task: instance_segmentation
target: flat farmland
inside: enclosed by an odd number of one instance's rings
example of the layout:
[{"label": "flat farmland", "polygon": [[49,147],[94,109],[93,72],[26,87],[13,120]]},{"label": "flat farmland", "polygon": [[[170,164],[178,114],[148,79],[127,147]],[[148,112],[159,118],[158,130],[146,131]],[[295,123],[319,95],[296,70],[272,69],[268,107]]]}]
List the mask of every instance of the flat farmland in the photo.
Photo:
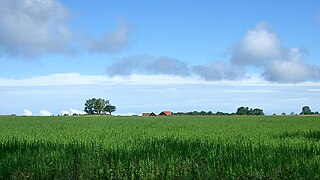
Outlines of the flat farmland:
[{"label": "flat farmland", "polygon": [[320,179],[320,116],[181,116],[159,117],[129,117],[95,116],[47,117],[26,117],[4,116],[0,118],[0,179],[119,179],[286,179]]}]

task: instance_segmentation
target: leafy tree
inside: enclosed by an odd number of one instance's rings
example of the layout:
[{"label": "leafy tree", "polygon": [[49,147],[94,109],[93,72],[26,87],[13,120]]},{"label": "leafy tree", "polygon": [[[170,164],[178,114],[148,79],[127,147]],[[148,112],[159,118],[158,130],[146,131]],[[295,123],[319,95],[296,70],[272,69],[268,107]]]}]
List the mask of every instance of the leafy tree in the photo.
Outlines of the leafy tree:
[{"label": "leafy tree", "polygon": [[248,107],[244,107],[242,106],[238,108],[236,114],[239,115],[264,115],[264,113],[262,109],[257,108],[253,109]]},{"label": "leafy tree", "polygon": [[239,115],[247,115],[247,109],[244,107],[242,106],[238,108],[236,114]]},{"label": "leafy tree", "polygon": [[112,112],[116,111],[116,107],[112,105],[107,105],[104,107],[104,111],[109,113],[111,115]]},{"label": "leafy tree", "polygon": [[304,115],[308,115],[313,114],[313,113],[310,108],[309,106],[306,106],[302,107],[302,112],[299,114]]},{"label": "leafy tree", "polygon": [[214,114],[217,115],[222,116],[231,115],[228,113],[226,113],[218,111]]},{"label": "leafy tree", "polygon": [[110,104],[109,100],[107,100],[99,98],[99,99],[96,100],[95,105],[95,112],[99,114],[104,113],[105,113],[105,110],[104,110],[107,105],[111,105]]},{"label": "leafy tree", "polygon": [[255,115],[255,113],[253,109],[251,108],[249,109],[248,107],[246,108],[247,112],[246,111],[247,115]]},{"label": "leafy tree", "polygon": [[84,111],[88,114],[96,114],[94,113],[100,114],[108,112],[109,113],[114,112],[116,109],[116,107],[111,105],[109,100],[107,100],[100,98],[94,98],[86,100],[86,101],[84,105],[85,106]]},{"label": "leafy tree", "polygon": [[256,108],[254,109],[253,110],[253,115],[265,115],[262,109]]},{"label": "leafy tree", "polygon": [[94,114],[95,110],[96,102],[96,98],[94,98],[86,100],[85,104],[84,107],[85,105],[84,111],[88,114]]}]

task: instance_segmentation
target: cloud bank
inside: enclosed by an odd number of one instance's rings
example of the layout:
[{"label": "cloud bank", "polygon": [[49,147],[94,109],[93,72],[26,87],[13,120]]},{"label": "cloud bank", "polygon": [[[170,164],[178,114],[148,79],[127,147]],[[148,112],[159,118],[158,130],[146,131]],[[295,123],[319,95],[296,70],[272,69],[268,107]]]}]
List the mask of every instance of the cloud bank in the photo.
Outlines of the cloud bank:
[{"label": "cloud bank", "polygon": [[194,73],[200,76],[204,79],[210,81],[225,79],[229,79],[227,77],[227,73],[229,70],[228,64],[227,64],[223,62],[217,62],[210,64],[206,65],[202,65],[194,66],[192,69],[193,73]]},{"label": "cloud bank", "polygon": [[[316,65],[308,64],[303,57],[303,54],[301,50],[297,48],[288,49],[283,46],[277,34],[271,30],[271,28],[269,24],[265,22],[260,22],[256,27],[248,31],[245,35],[233,48],[230,53],[231,57],[229,61],[229,66],[224,65],[222,68],[217,68],[217,63],[207,66],[197,66],[194,72],[203,78],[209,80],[234,79],[244,79],[248,74],[247,70],[249,67],[260,68],[263,70],[261,77],[269,81],[284,83],[294,83],[306,81],[320,81],[320,68]],[[205,71],[201,71],[198,69],[205,69]],[[209,72],[211,73],[204,73]]]},{"label": "cloud bank", "polygon": [[[51,116],[54,115],[50,112],[46,110],[42,110],[44,109],[40,110],[38,115],[41,116]],[[33,116],[34,115],[32,111],[27,109],[24,109],[24,111],[22,115],[23,116]]]},{"label": "cloud bank", "polygon": [[94,38],[89,34],[85,36],[71,29],[69,21],[70,19],[70,10],[57,0],[0,0],[0,54],[10,57],[36,57],[49,54],[70,54],[74,53],[79,49],[84,49],[92,53],[107,53],[119,51],[125,47],[128,41],[128,36],[130,32],[130,26],[126,21],[122,21],[118,26],[116,30],[112,32],[106,32],[101,38]]},{"label": "cloud bank", "polygon": [[68,114],[66,115],[70,115],[77,114],[77,115],[86,114],[85,112],[77,110],[77,109],[70,108],[69,110],[64,110],[60,113],[63,115]]},{"label": "cloud bank", "polygon": [[43,116],[51,116],[54,115],[50,112],[46,110],[40,110],[40,114],[38,115]]},{"label": "cloud bank", "polygon": [[106,71],[109,76],[128,76],[138,72],[144,74],[158,74],[173,75],[186,76],[190,75],[189,69],[186,63],[182,61],[169,57],[154,57],[146,55],[142,55],[140,56],[134,56],[126,58],[123,59],[116,63],[109,66]]},{"label": "cloud bank", "polygon": [[265,71],[263,75],[267,80],[281,82],[300,82],[309,80],[310,81],[315,81],[320,80],[320,69],[318,66],[309,64],[303,60],[301,51],[297,48],[293,48],[287,51],[287,58],[272,61],[267,64]]},{"label": "cloud bank", "polygon": [[238,80],[250,78],[252,75],[248,69],[252,68],[260,70],[260,77],[272,82],[285,83],[295,83],[307,81],[320,81],[320,70],[319,66],[310,64],[309,65],[303,56],[303,52],[298,48],[288,48],[284,47],[280,39],[276,33],[272,31],[271,26],[266,22],[260,22],[252,29],[248,31],[240,41],[236,43],[229,53],[231,58],[225,62],[213,62],[209,64],[192,66],[190,67],[182,61],[169,57],[164,57],[136,56],[125,58],[111,65],[107,69],[107,74],[110,76],[128,76],[135,73],[164,74],[183,76],[183,77],[196,75],[207,81],[232,80]]},{"label": "cloud bank", "polygon": [[87,47],[90,52],[97,53],[112,53],[117,52],[123,49],[128,43],[129,34],[131,30],[131,26],[125,21],[123,20],[119,22],[117,27],[114,31],[105,33],[99,38],[88,37],[87,42]]},{"label": "cloud bank", "polygon": [[[19,112],[27,107],[32,107],[33,111],[33,115],[40,115],[39,110],[46,110],[55,115],[61,114],[61,110],[65,110],[71,113],[70,107],[76,107],[72,109],[82,110],[84,101],[91,97],[105,97],[117,106],[117,113],[122,114],[127,114],[131,112],[139,114],[142,112],[154,111],[159,112],[166,109],[172,110],[173,112],[197,110],[233,112],[240,106],[245,106],[262,107],[268,114],[287,112],[300,112],[302,106],[307,105],[311,107],[318,107],[320,86],[320,82],[307,82],[295,84],[283,84],[273,83],[256,79],[240,81],[207,81],[195,78],[164,75],[146,75],[142,76],[132,75],[131,79],[122,77],[123,82],[116,81],[119,77],[108,78],[104,76],[107,81],[102,84],[99,80],[94,84],[82,85],[68,85],[64,83],[60,85],[48,86],[41,86],[41,84],[35,84],[32,86],[15,86],[5,87],[0,83],[0,93],[1,105],[0,114]],[[50,114],[43,111],[42,115],[50,115]],[[85,79],[88,77],[82,76],[78,77]],[[60,76],[63,79],[67,79],[68,75],[66,77]],[[81,91],[74,91],[78,89]]]},{"label": "cloud bank", "polygon": [[24,111],[22,115],[25,116],[32,116],[33,114],[31,110],[25,109],[24,110]]}]

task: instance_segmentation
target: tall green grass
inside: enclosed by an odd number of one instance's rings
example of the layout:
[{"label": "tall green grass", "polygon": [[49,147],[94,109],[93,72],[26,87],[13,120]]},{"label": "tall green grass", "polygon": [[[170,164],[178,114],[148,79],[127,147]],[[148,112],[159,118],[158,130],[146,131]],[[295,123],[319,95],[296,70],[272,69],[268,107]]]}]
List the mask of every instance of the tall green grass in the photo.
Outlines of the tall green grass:
[{"label": "tall green grass", "polygon": [[102,117],[1,117],[0,122],[2,129],[0,133],[0,179],[119,179],[320,179],[320,130],[320,117],[300,117],[296,116],[278,117],[251,117],[245,116],[223,117]]}]

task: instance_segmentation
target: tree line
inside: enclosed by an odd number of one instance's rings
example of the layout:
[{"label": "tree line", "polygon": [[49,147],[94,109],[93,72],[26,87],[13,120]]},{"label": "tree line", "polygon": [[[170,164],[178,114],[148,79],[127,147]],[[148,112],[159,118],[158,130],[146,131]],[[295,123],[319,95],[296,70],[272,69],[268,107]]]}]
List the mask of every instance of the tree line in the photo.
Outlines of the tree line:
[{"label": "tree line", "polygon": [[245,107],[242,106],[238,108],[236,114],[237,115],[265,115],[262,109],[257,108],[251,109],[253,108]]},{"label": "tree line", "polygon": [[[252,108],[246,107],[240,106],[242,107],[237,108],[237,111],[232,113],[229,113],[217,111],[218,112],[214,113],[211,111],[198,111],[182,112],[178,112],[172,114],[174,115],[195,115],[199,116],[204,115],[218,115],[222,116],[229,115],[265,115],[263,109],[257,108]],[[319,115],[319,111],[313,112],[309,106],[303,106],[301,112],[298,114],[303,115]],[[292,112],[290,115],[296,115],[296,114]],[[284,113],[282,113],[282,115],[287,115]],[[274,115],[276,115],[275,113]]]},{"label": "tree line", "polygon": [[84,111],[85,112],[88,114],[104,114],[109,113],[111,115],[112,112],[116,111],[116,106],[110,104],[110,100],[106,100],[101,98],[93,98],[86,100],[86,101],[84,105],[85,106]]},{"label": "tree line", "polygon": [[217,115],[221,116],[234,115],[265,115],[262,109],[257,108],[251,109],[253,108],[246,107],[240,106],[235,113],[229,113],[217,111],[218,112],[214,113],[211,111],[205,112],[207,111],[199,111],[181,112],[173,113],[173,115],[199,115],[197,116],[206,115]]},{"label": "tree line", "polygon": [[211,111],[191,111],[189,112],[174,112],[173,115],[193,115],[198,116],[213,115],[233,115],[236,113],[229,113],[221,112],[219,111],[215,113]]}]

